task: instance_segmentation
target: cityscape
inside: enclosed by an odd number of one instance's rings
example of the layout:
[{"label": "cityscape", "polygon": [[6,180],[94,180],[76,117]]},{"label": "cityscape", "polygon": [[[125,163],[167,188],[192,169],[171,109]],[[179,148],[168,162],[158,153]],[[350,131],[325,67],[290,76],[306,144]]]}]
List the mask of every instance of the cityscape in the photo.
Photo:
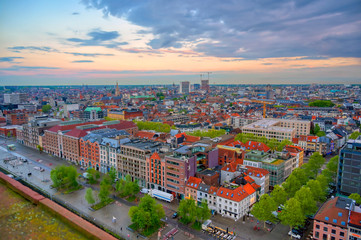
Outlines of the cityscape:
[{"label": "cityscape", "polygon": [[190,1],[128,1],[106,0],[58,1],[26,1],[0,2],[1,19],[0,26],[0,239],[59,239],[186,240],[191,239],[218,240],[265,240],[280,239],[361,240],[361,36],[361,5],[359,1],[246,1],[226,2],[211,0],[207,3]]}]

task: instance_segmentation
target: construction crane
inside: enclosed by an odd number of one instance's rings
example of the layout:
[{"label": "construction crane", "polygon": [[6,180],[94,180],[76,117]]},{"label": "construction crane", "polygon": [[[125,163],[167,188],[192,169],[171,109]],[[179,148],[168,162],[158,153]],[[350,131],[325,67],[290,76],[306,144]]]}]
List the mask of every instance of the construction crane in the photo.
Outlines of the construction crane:
[{"label": "construction crane", "polygon": [[253,100],[252,98],[251,102],[258,103],[264,104],[263,105],[263,118],[266,118],[266,105],[274,104],[276,102],[272,100],[272,101],[255,100]]}]

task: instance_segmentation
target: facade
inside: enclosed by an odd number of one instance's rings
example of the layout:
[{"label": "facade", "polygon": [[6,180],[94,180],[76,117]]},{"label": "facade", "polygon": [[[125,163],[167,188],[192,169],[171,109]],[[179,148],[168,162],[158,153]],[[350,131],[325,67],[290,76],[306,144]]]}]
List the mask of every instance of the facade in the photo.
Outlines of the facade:
[{"label": "facade", "polygon": [[106,173],[110,171],[111,168],[118,169],[117,164],[117,155],[120,151],[120,145],[125,143],[130,142],[129,138],[121,138],[123,139],[115,138],[111,138],[105,137],[101,139],[100,148],[100,170],[102,173]]},{"label": "facade", "polygon": [[197,197],[196,199],[198,203],[199,204],[201,204],[204,200],[204,202],[208,203],[209,194],[210,186],[203,183],[200,183],[198,189],[197,193]]},{"label": "facade", "polygon": [[184,81],[186,82],[181,82],[180,87],[180,93],[185,94],[189,94],[190,90],[190,82],[188,81]]},{"label": "facade", "polygon": [[134,119],[139,117],[143,117],[143,112],[139,110],[135,109],[131,110],[132,109],[108,109],[108,114],[107,114],[109,118],[117,120],[129,120]]},{"label": "facade", "polygon": [[183,149],[179,148],[174,151],[172,155],[165,155],[165,187],[167,191],[173,193],[180,199],[184,198],[185,192],[185,185],[190,176],[194,177],[196,172],[197,166],[197,161],[196,156],[192,155],[187,152],[183,151]]},{"label": "facade", "polygon": [[201,90],[204,90],[209,91],[209,80],[201,80]]},{"label": "facade", "polygon": [[93,121],[97,120],[102,119],[104,118],[104,114],[100,107],[87,107],[84,111],[84,118],[89,120]]},{"label": "facade", "polygon": [[344,195],[348,195],[352,193],[356,193],[361,194],[361,139],[355,140],[348,140],[345,146],[341,150],[339,156],[339,160],[337,178],[337,183],[336,187],[338,192]]},{"label": "facade", "polygon": [[190,176],[188,180],[185,187],[185,198],[192,199],[196,201],[196,202],[198,201],[197,192],[199,188],[202,181],[201,180],[201,179],[194,177]]},{"label": "facade", "polygon": [[325,202],[314,216],[313,231],[313,239],[332,239],[336,240],[347,239],[348,228],[347,227],[349,215],[354,207],[354,201],[348,198],[336,197]]},{"label": "facade", "polygon": [[49,118],[46,116],[43,117],[37,117],[26,124],[23,125],[23,134],[22,136],[24,144],[25,145],[32,148],[36,148],[39,143],[39,136],[43,134],[45,130],[46,130],[52,127],[61,123],[61,120]]},{"label": "facade", "polygon": [[304,135],[308,135],[310,131],[310,127],[311,125],[310,121],[297,120],[279,119],[263,119],[256,122],[243,126],[241,130],[245,133],[250,133],[254,134],[258,136],[264,136],[269,139],[274,138],[280,141],[287,139],[291,141],[297,136]]},{"label": "facade", "polygon": [[128,174],[132,177],[132,180],[138,180],[139,185],[143,187],[147,187],[147,179],[149,179],[148,172],[149,168],[147,168],[147,159],[155,152],[159,152],[163,145],[162,143],[150,140],[144,139],[135,139],[121,145],[120,147],[120,151],[117,155],[117,163],[119,178],[124,177]]},{"label": "facade", "polygon": [[164,191],[165,175],[165,164],[164,155],[162,159],[159,154],[155,151],[151,156],[147,158],[147,168],[148,178],[147,180],[149,189],[155,189]]},{"label": "facade", "polygon": [[21,104],[26,103],[27,101],[27,94],[23,93],[13,93],[9,94],[4,94],[4,103]]},{"label": "facade", "polygon": [[220,145],[217,146],[218,150],[218,165],[223,166],[228,163],[230,163],[236,161],[240,162],[242,165],[245,152],[239,148],[235,147]]},{"label": "facade", "polygon": [[[355,211],[351,211],[348,226],[348,239],[351,240],[361,240],[361,209],[360,207],[356,207],[355,206]],[[357,208],[357,211],[356,209]]]},{"label": "facade", "polygon": [[244,186],[232,187],[220,187],[217,192],[217,212],[223,216],[231,218],[237,220],[241,218],[246,215],[250,211],[250,207],[256,200],[256,191],[248,184]]},{"label": "facade", "polygon": [[219,186],[219,182],[220,174],[216,171],[208,169],[206,169],[202,171],[196,173],[196,177],[202,179],[202,183],[203,182],[208,185],[217,187]]}]

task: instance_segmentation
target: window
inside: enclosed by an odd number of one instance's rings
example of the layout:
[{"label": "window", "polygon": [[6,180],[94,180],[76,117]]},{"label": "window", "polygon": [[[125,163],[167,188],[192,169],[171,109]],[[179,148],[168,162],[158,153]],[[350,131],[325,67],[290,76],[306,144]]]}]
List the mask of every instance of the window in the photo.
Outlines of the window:
[{"label": "window", "polygon": [[316,225],[316,229],[320,229],[320,225]]},{"label": "window", "polygon": [[327,240],[327,234],[323,234],[323,240]]},{"label": "window", "polygon": [[319,238],[319,232],[317,230],[315,233],[315,237],[318,238]]},{"label": "window", "polygon": [[324,231],[327,232],[328,230],[328,228],[326,227],[324,227]]},{"label": "window", "polygon": [[332,229],[331,232],[332,234],[336,234],[336,230],[334,229]]},{"label": "window", "polygon": [[340,236],[344,236],[344,232],[340,232]]}]

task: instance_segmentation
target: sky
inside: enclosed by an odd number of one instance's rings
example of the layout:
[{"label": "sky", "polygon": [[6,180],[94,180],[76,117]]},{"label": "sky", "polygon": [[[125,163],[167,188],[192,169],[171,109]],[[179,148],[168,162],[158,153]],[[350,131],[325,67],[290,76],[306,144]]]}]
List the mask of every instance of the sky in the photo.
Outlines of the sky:
[{"label": "sky", "polygon": [[54,1],[43,0],[0,0],[0,85],[82,85],[113,85],[117,82],[121,85],[138,84],[142,85],[155,84],[177,84],[184,80],[199,84],[201,79],[209,79],[211,84],[289,84],[330,83],[361,84],[361,0],[231,0],[227,1],[217,0],[196,1],[192,0],[69,0]]}]

